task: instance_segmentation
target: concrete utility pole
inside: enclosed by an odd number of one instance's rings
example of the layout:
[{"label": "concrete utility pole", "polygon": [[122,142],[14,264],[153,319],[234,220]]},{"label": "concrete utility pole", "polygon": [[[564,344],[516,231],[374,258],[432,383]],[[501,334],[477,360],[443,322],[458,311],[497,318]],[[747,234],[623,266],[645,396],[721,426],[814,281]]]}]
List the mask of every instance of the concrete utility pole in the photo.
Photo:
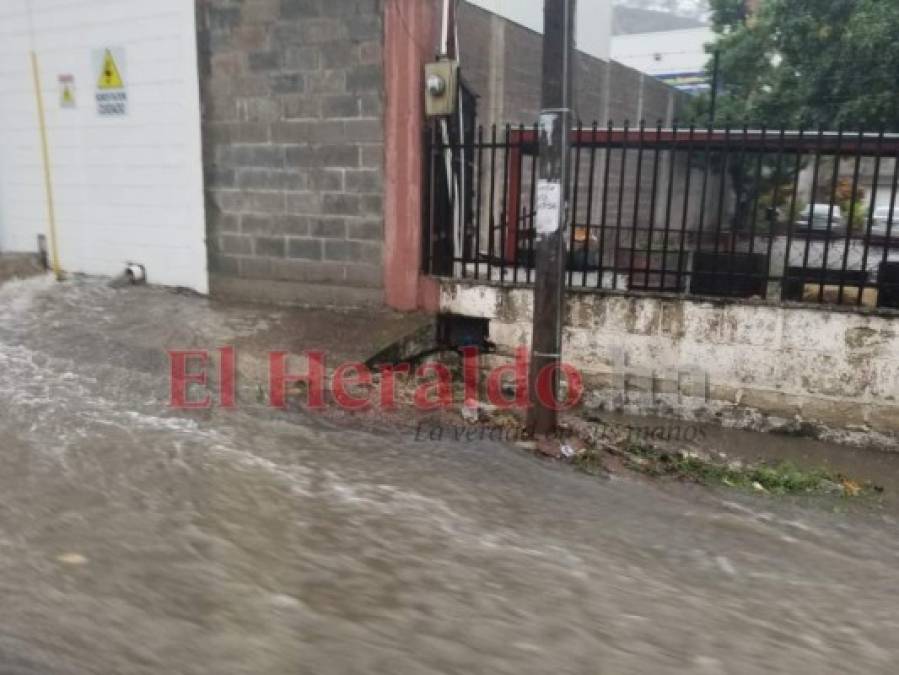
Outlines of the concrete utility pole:
[{"label": "concrete utility pole", "polygon": [[[528,430],[534,438],[555,433],[557,425],[557,411],[552,403],[558,400],[561,352],[562,310],[564,299],[564,276],[566,265],[564,230],[568,219],[566,206],[569,178],[569,135],[574,117],[571,110],[574,58],[576,0],[545,0],[542,87],[542,110],[539,122],[539,150],[535,244],[536,270],[529,389],[531,406],[528,419]],[[550,371],[553,376],[547,381]]]}]

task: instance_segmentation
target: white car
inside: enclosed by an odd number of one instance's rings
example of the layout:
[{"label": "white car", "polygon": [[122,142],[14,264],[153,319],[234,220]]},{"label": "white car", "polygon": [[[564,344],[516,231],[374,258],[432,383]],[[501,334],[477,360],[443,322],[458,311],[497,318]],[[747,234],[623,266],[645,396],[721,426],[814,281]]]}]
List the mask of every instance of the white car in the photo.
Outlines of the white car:
[{"label": "white car", "polygon": [[899,205],[894,206],[892,214],[892,218],[890,218],[890,207],[886,205],[875,207],[872,220],[871,231],[872,235],[885,237],[889,234],[893,237],[899,238]]},{"label": "white car", "polygon": [[808,230],[818,232],[825,232],[829,229],[833,232],[838,231],[843,225],[841,208],[837,205],[832,205],[825,203],[815,203],[811,205],[811,222],[809,222],[809,206],[805,207],[797,220],[796,225],[800,230]]}]

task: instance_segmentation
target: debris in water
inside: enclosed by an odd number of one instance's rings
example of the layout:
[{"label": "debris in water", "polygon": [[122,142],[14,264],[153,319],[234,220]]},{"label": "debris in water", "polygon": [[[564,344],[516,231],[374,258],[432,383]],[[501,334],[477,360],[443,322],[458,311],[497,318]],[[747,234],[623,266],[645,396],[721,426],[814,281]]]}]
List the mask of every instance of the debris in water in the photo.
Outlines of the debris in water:
[{"label": "debris in water", "polygon": [[497,408],[496,406],[479,401],[473,398],[467,398],[464,402],[460,411],[462,418],[467,422],[471,424],[475,424],[481,420],[489,417],[496,412]]},{"label": "debris in water", "polygon": [[118,276],[114,278],[109,282],[109,286],[115,288],[124,287],[130,285],[140,285],[145,284],[147,280],[146,269],[143,265],[136,263],[128,262],[123,272]]},{"label": "debris in water", "polygon": [[561,444],[557,439],[547,438],[542,438],[537,440],[537,449],[540,454],[556,459],[560,459],[562,457]]},{"label": "debris in water", "polygon": [[480,414],[479,405],[477,401],[473,399],[466,399],[461,409],[461,415],[463,420],[471,424],[476,424],[480,418]]},{"label": "debris in water", "polygon": [[85,565],[88,561],[86,557],[78,553],[72,552],[62,554],[57,557],[58,562],[69,565]]},{"label": "debris in water", "polygon": [[842,483],[842,487],[845,495],[849,497],[853,497],[858,496],[861,492],[862,488],[857,482],[843,478]]}]

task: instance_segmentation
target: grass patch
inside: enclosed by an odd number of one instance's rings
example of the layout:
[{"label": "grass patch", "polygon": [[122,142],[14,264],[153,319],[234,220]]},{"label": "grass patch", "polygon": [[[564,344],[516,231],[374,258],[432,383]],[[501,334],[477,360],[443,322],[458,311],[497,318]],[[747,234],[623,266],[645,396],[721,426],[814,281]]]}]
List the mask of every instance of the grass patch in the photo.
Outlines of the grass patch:
[{"label": "grass patch", "polygon": [[803,469],[789,462],[738,467],[717,464],[693,457],[687,457],[669,462],[670,472],[703,483],[720,483],[734,487],[758,489],[759,485],[765,491],[777,494],[789,494],[825,491],[828,485],[839,485],[839,477],[831,474],[822,469],[809,470]]},{"label": "grass patch", "polygon": [[668,477],[708,485],[718,485],[779,495],[820,494],[833,494],[853,497],[864,493],[883,491],[875,486],[860,484],[822,468],[805,469],[790,462],[748,464],[721,461],[694,453],[673,452],[642,445],[630,445],[616,451],[591,449],[581,453],[572,460],[579,469],[590,474],[602,473],[606,465],[604,457],[612,456],[627,468],[653,477]]},{"label": "grass patch", "polygon": [[605,475],[607,472],[607,467],[601,452],[590,449],[588,449],[574,456],[572,463],[580,470],[590,475]]}]

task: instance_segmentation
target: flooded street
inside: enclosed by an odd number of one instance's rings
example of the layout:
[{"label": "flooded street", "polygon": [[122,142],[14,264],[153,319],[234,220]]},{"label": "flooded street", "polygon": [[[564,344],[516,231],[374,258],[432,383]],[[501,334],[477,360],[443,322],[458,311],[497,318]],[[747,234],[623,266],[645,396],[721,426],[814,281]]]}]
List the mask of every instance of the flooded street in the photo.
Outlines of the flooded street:
[{"label": "flooded street", "polygon": [[277,413],[255,408],[191,413],[168,410],[168,348],[215,347],[248,338],[274,317],[213,306],[203,299],[150,288],[111,289],[97,281],[54,282],[41,278],[0,286],[0,674],[82,674],[511,673],[895,673],[899,667],[899,526],[892,510],[846,513],[765,497],[619,479],[604,482],[490,443],[418,443],[410,432],[371,432],[302,413]]}]

